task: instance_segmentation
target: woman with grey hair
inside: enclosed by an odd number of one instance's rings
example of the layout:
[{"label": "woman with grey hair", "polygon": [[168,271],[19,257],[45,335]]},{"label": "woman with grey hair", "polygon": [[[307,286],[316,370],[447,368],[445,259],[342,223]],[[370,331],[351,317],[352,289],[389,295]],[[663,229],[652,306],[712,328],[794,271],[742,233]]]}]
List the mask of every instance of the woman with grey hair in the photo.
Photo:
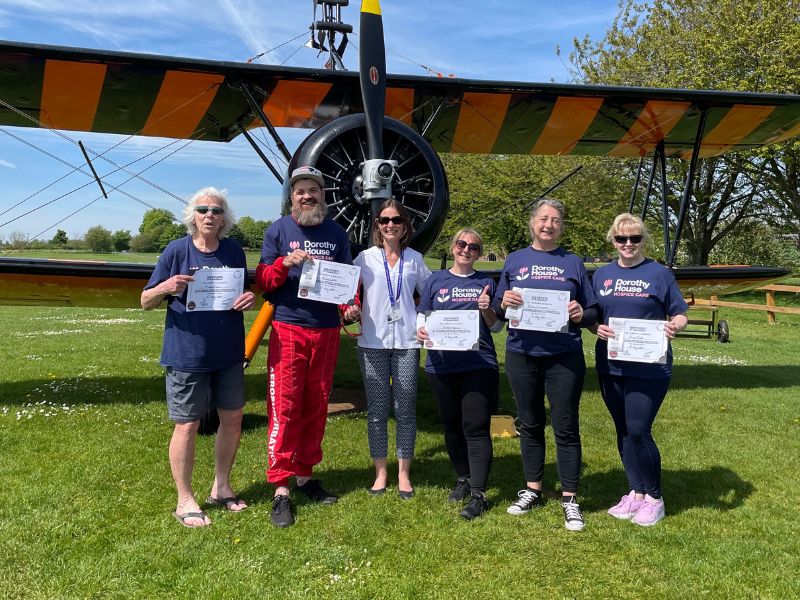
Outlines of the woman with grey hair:
[{"label": "woman with grey hair", "polygon": [[[195,440],[201,417],[213,406],[221,418],[215,446],[216,474],[207,503],[238,513],[248,505],[231,490],[230,475],[240,439],[243,408],[245,403],[243,370],[244,350],[243,312],[255,306],[255,295],[246,287],[247,275],[245,255],[238,243],[225,237],[234,222],[224,193],[211,187],[200,190],[192,196],[184,212],[184,220],[190,234],[170,243],[163,252],[141,296],[141,306],[148,311],[167,301],[165,329],[160,363],[165,367],[168,416],[175,424],[169,447],[169,460],[178,495],[177,506],[172,515],[186,527],[204,527],[212,523],[196,502],[192,489]],[[233,279],[241,282],[241,290],[227,310],[201,310],[187,299],[187,287],[201,269],[234,270]]]},{"label": "woman with grey hair", "polygon": [[534,205],[529,223],[532,245],[508,255],[494,299],[494,307],[503,316],[508,308],[522,306],[524,288],[568,292],[567,324],[556,332],[516,328],[515,320],[510,321],[506,352],[506,372],[516,400],[522,460],[527,487],[518,492],[518,498],[506,511],[511,514],[521,515],[542,504],[542,484],[545,456],[545,394],[549,400],[552,425],[556,441],[556,461],[561,487],[565,526],[569,530],[583,530],[584,522],[576,497],[581,464],[581,443],[579,431],[579,404],[586,367],[583,354],[580,327],[595,324],[597,317],[597,301],[585,268],[580,258],[558,246],[558,241],[563,231],[564,207],[559,201],[544,197]]}]

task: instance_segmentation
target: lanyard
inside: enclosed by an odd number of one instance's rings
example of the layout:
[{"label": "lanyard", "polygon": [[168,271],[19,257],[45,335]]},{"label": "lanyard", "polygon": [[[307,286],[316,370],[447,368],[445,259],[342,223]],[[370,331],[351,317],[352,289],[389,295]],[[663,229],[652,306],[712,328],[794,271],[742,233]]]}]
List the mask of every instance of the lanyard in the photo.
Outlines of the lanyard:
[{"label": "lanyard", "polygon": [[396,303],[400,296],[402,288],[403,278],[403,250],[401,250],[399,261],[398,287],[396,297],[394,294],[388,262],[386,256],[385,250],[381,248],[383,259],[383,263],[386,276],[389,300],[393,310]]}]

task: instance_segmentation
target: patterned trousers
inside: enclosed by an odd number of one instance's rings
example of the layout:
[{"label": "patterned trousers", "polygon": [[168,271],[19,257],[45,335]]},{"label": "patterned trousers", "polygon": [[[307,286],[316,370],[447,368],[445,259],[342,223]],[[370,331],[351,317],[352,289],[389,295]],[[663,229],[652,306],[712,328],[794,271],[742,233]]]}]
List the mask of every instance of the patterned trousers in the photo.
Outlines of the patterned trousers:
[{"label": "patterned trousers", "polygon": [[358,355],[368,403],[367,409],[368,437],[371,458],[386,458],[388,451],[388,439],[387,424],[391,405],[393,404],[396,424],[396,439],[397,457],[401,459],[413,459],[416,436],[416,411],[417,377],[420,355],[420,348],[400,349],[375,349],[358,347]]}]

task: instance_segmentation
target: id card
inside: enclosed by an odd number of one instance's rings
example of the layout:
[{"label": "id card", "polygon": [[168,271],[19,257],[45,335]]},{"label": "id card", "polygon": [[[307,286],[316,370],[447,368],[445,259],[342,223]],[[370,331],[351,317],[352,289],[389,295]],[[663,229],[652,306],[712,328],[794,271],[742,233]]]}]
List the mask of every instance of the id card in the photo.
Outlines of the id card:
[{"label": "id card", "polygon": [[387,319],[388,323],[393,323],[397,322],[401,320],[401,315],[399,309],[395,307],[396,308],[390,308],[387,313]]}]

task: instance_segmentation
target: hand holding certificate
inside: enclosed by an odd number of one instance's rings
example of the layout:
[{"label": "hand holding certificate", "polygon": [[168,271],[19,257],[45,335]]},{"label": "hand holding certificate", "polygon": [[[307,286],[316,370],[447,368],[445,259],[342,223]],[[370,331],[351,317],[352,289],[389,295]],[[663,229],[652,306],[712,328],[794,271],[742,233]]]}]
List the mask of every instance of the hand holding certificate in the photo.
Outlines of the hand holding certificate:
[{"label": "hand holding certificate", "polygon": [[306,260],[303,264],[298,293],[298,297],[311,300],[339,305],[344,304],[353,305],[360,275],[360,266],[351,265],[316,259],[312,262]]},{"label": "hand holding certificate", "polygon": [[636,362],[666,364],[668,341],[664,331],[665,321],[656,320],[630,319],[611,317],[608,324],[614,332],[614,337],[608,339],[607,350],[609,359]]},{"label": "hand holding certificate", "polygon": [[519,306],[509,306],[504,313],[509,322],[509,327],[513,329],[533,330],[551,332],[568,332],[568,306],[570,299],[569,293],[565,291],[514,287],[513,290],[523,296],[523,304]]},{"label": "hand holding certificate", "polygon": [[199,269],[194,274],[194,281],[189,282],[187,288],[187,300],[186,307],[188,311],[220,311],[232,309],[235,301],[244,291],[244,268],[213,268],[211,269]]},{"label": "hand holding certificate", "polygon": [[453,350],[457,351],[478,350],[479,324],[479,310],[437,310],[426,313],[425,327],[429,338],[425,342],[425,348],[436,350]]}]

